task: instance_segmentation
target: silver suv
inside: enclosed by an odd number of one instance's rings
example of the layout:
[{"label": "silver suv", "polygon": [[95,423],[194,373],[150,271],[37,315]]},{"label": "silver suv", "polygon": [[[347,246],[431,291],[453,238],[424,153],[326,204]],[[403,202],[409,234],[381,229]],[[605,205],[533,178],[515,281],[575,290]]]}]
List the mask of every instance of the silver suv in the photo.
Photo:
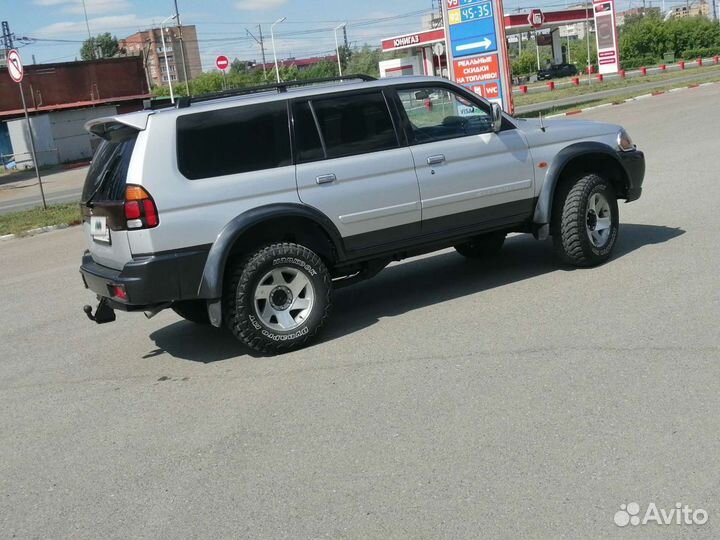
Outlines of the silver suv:
[{"label": "silver suv", "polygon": [[241,342],[258,351],[275,354],[305,345],[317,334],[331,311],[332,290],[375,275],[391,262],[452,246],[465,258],[495,256],[509,232],[531,233],[540,240],[552,236],[559,259],[575,266],[594,266],[610,258],[619,230],[617,199],[638,200],[645,171],[644,157],[620,126],[582,121],[517,120],[461,86],[440,78],[371,79],[353,76],[342,79],[294,82],[180,100],[177,106],[94,120],[86,127],[103,139],[87,176],[81,204],[88,247],[80,269],[86,287],[99,296],[97,310],[85,305],[86,315],[99,324],[115,320],[115,310],[153,314],[169,307],[189,321],[227,327]]}]

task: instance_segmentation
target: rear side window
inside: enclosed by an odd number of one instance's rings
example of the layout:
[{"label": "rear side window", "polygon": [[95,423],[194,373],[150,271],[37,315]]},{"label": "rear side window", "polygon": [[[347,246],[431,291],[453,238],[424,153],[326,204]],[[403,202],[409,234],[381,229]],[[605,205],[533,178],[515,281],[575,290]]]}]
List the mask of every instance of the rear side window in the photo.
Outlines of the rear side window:
[{"label": "rear side window", "polygon": [[91,197],[94,201],[111,201],[124,200],[128,169],[137,137],[137,131],[129,131],[122,137],[103,141],[98,148],[94,156],[84,184],[81,200],[86,203]]},{"label": "rear side window", "polygon": [[[399,142],[387,104],[382,93],[357,94],[321,99],[313,99],[310,103],[319,127],[327,158],[336,158],[391,149],[399,147]],[[312,133],[314,127],[308,125],[313,119],[312,115],[305,113],[296,117],[296,133]],[[318,152],[312,146],[317,144],[313,141],[305,151]]]},{"label": "rear side window", "polygon": [[187,115],[177,118],[178,168],[184,176],[193,180],[274,168],[289,165],[291,161],[290,138],[286,102],[275,102]]}]

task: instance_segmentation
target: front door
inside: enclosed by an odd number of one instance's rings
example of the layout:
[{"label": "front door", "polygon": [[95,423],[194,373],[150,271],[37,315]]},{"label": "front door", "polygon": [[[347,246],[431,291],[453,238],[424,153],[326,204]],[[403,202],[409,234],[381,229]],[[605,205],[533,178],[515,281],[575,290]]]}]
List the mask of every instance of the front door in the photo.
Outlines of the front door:
[{"label": "front door", "polygon": [[534,197],[534,179],[533,162],[524,138],[514,127],[493,132],[490,107],[485,101],[471,100],[449,87],[417,86],[397,89],[415,163],[421,191],[423,234],[486,225],[490,227],[517,223],[531,216]]}]

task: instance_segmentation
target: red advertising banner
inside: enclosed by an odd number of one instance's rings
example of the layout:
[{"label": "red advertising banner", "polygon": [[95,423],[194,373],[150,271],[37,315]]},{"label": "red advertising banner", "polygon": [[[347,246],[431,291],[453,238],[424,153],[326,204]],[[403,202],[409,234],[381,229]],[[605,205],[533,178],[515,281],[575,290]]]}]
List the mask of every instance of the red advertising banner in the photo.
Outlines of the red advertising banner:
[{"label": "red advertising banner", "polygon": [[428,31],[420,32],[382,40],[382,51],[390,51],[426,45],[445,40],[445,29],[436,29]]},{"label": "red advertising banner", "polygon": [[500,79],[498,54],[491,54],[491,55],[467,58],[453,61],[455,81],[459,84],[466,85],[474,83],[488,81],[496,81]]}]

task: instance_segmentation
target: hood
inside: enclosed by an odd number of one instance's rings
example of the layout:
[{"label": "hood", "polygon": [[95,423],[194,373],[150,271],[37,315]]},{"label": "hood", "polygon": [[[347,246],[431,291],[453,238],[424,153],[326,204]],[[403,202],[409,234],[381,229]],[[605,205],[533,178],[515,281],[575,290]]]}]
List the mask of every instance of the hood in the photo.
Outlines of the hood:
[{"label": "hood", "polygon": [[570,141],[578,141],[608,137],[614,141],[618,131],[623,128],[617,125],[590,121],[560,118],[543,119],[541,123],[540,119],[513,119],[515,124],[526,136],[531,146],[565,142]]}]

